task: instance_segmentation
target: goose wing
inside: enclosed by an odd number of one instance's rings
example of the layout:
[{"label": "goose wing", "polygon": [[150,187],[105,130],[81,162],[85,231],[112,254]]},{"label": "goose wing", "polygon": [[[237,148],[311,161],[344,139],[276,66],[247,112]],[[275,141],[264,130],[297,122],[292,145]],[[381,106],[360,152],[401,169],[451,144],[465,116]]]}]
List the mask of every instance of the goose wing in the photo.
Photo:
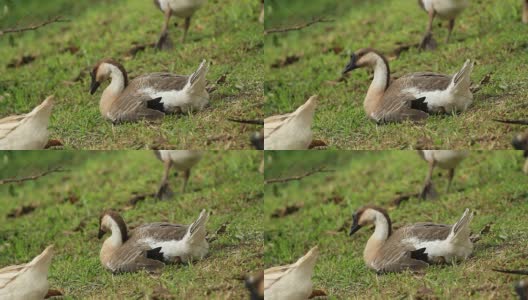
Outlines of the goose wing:
[{"label": "goose wing", "polygon": [[267,289],[277,282],[296,267],[294,263],[289,265],[279,266],[266,269],[264,272],[264,289]]},{"label": "goose wing", "polygon": [[131,238],[140,239],[151,238],[158,241],[173,240],[181,240],[185,235],[189,227],[188,225],[184,225],[167,223],[160,222],[156,223],[145,224],[135,229],[131,232]]},{"label": "goose wing", "polygon": [[389,238],[383,248],[381,248],[377,258],[374,262],[376,268],[383,272],[399,272],[407,269],[414,270],[418,270],[427,267],[426,256],[423,256],[424,250],[415,248],[411,243],[405,242],[405,240],[409,235],[412,232],[410,228],[404,227],[394,232]]},{"label": "goose wing", "polygon": [[145,270],[150,272],[154,272],[164,267],[164,263],[160,259],[159,255],[149,255],[153,252],[159,252],[160,248],[153,249],[144,243],[137,243],[132,240],[129,240],[119,248],[114,255],[108,266],[113,273],[134,272],[141,270]]},{"label": "goose wing", "polygon": [[289,113],[287,114],[271,116],[267,118],[264,119],[264,130],[265,134],[264,136],[265,138],[269,137],[272,133],[279,129],[290,120],[293,114],[294,113]]},{"label": "goose wing", "polygon": [[428,72],[417,72],[400,77],[391,84],[385,92],[381,102],[380,109],[376,114],[375,118],[383,122],[398,122],[406,120],[419,121],[428,117],[427,110],[426,98],[417,98],[416,94],[428,91],[443,90],[447,88],[451,81],[451,76]]},{"label": "goose wing", "polygon": [[150,88],[158,92],[162,91],[181,90],[183,89],[189,80],[189,76],[172,74],[170,73],[158,73],[152,73],[140,76],[134,80],[140,79],[141,81],[142,88]]},{"label": "goose wing", "polygon": [[27,114],[21,114],[23,115],[18,115],[10,116],[0,119],[0,139],[4,138],[10,133],[18,127],[26,118]]},{"label": "goose wing", "polygon": [[6,287],[10,282],[14,280],[19,276],[26,270],[27,264],[22,264],[20,265],[16,265],[10,266],[0,269],[0,289]]},{"label": "goose wing", "polygon": [[405,227],[405,235],[404,239],[407,238],[413,238],[421,241],[425,241],[442,240],[447,238],[451,231],[452,225],[439,224],[424,222],[422,223],[417,223]]},{"label": "goose wing", "polygon": [[[135,121],[141,119],[155,120],[164,116],[162,106],[155,104],[156,100],[159,104],[159,99],[153,99],[151,96],[144,92],[141,88],[143,85],[144,80],[142,77],[138,77],[130,82],[118,99],[114,102],[110,118],[115,122],[120,122]],[[153,102],[155,103],[148,103]]]}]

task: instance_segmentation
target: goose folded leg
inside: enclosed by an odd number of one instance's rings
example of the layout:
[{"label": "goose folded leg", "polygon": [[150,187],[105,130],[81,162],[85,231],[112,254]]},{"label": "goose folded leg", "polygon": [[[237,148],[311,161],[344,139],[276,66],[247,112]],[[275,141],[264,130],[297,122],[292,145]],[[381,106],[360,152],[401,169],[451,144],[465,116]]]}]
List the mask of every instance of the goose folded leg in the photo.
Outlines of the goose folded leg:
[{"label": "goose folded leg", "polygon": [[168,29],[170,18],[172,14],[172,10],[168,10],[164,12],[164,21],[161,32],[160,37],[157,43],[156,42],[156,47],[160,50],[167,50],[172,49],[173,46],[169,36]]}]

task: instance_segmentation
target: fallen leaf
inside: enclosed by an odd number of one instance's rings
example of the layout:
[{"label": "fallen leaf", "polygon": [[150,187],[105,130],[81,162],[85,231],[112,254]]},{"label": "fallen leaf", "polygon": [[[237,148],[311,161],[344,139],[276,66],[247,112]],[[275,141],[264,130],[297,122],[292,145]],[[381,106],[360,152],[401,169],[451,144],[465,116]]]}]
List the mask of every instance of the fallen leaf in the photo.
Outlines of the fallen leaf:
[{"label": "fallen leaf", "polygon": [[327,198],[323,201],[325,204],[329,204],[331,203],[339,205],[340,204],[344,201],[344,197],[341,196],[336,194],[333,194],[333,195]]},{"label": "fallen leaf", "polygon": [[9,213],[7,215],[8,218],[16,218],[30,213],[34,211],[37,207],[36,205],[32,204],[28,205],[25,205],[21,207],[17,208],[13,210]]},{"label": "fallen leaf", "polygon": [[309,295],[309,299],[311,299],[317,297],[326,297],[327,295],[325,291],[317,289],[313,290],[312,291],[312,292],[310,296]]},{"label": "fallen leaf", "polygon": [[36,58],[36,56],[32,55],[23,55],[22,57],[15,59],[12,60],[7,66],[7,68],[17,68],[30,63],[34,61]]},{"label": "fallen leaf", "polygon": [[73,54],[77,53],[80,49],[79,47],[72,45],[73,46],[69,46],[64,48],[60,50],[60,53],[64,53],[68,52],[72,54]]},{"label": "fallen leaf", "polygon": [[47,149],[52,147],[63,146],[62,142],[60,140],[56,139],[49,139],[47,143],[44,148]]},{"label": "fallen leaf", "polygon": [[227,73],[222,74],[216,81],[216,84],[224,84],[226,81],[227,77]]},{"label": "fallen leaf", "polygon": [[311,144],[309,145],[309,149],[312,149],[318,147],[326,147],[327,145],[324,141],[320,140],[312,140]]},{"label": "fallen leaf", "polygon": [[300,60],[301,56],[295,55],[289,55],[291,56],[287,56],[283,59],[280,59],[271,65],[272,68],[281,68],[292,64]]},{"label": "fallen leaf", "polygon": [[419,197],[419,193],[413,193],[411,194],[400,194],[395,197],[391,202],[394,206],[398,206],[403,202],[408,200],[413,197]]},{"label": "fallen leaf", "polygon": [[47,299],[53,297],[63,296],[63,292],[57,289],[49,289],[45,297],[45,299]]},{"label": "fallen leaf", "polygon": [[296,203],[296,204],[285,206],[287,207],[281,208],[280,208],[274,211],[271,216],[273,218],[277,218],[284,217],[286,216],[294,213],[301,209],[304,205],[304,203]]}]

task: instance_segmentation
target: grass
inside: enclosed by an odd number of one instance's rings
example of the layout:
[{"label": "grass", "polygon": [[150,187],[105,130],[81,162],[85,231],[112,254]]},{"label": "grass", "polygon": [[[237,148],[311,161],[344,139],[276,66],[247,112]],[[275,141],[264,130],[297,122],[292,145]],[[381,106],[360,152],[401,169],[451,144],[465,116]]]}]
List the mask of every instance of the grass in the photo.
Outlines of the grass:
[{"label": "grass", "polygon": [[[262,26],[257,20],[260,7],[256,1],[244,0],[208,1],[193,17],[187,43],[183,44],[178,43],[182,30],[183,20],[175,17],[171,19],[170,34],[175,43],[174,50],[161,52],[148,48],[132,57],[128,52],[136,45],[145,45],[156,41],[163,21],[163,14],[149,1],[76,1],[54,0],[50,1],[27,0],[6,2],[7,11],[0,12],[0,28],[22,27],[60,15],[71,22],[52,24],[34,31],[1,36],[0,44],[0,116],[26,113],[52,93],[56,99],[50,125],[51,138],[61,140],[65,149],[146,149],[155,147],[185,149],[246,149],[250,147],[249,135],[256,128],[229,122],[227,118],[262,118],[263,90],[262,56],[263,52]],[[123,64],[132,78],[145,73],[166,71],[181,74],[191,74],[204,58],[212,63],[207,79],[213,85],[223,74],[227,74],[226,80],[216,84],[217,90],[211,93],[211,106],[206,110],[190,115],[167,115],[162,122],[150,124],[145,122],[124,124],[115,126],[104,120],[99,111],[99,100],[103,89],[107,83],[94,95],[88,94],[90,78],[87,72],[97,61],[110,56]],[[25,55],[35,56],[34,62],[14,68],[8,68],[8,64]],[[179,28],[172,26],[177,21]]]},{"label": "grass", "polygon": [[[416,148],[455,149],[508,149],[513,131],[517,131],[518,127],[499,124],[491,120],[499,118],[527,118],[523,110],[528,106],[528,71],[523,66],[528,63],[528,45],[525,38],[526,25],[521,23],[521,3],[516,0],[471,2],[469,6],[457,20],[451,42],[446,44],[444,40],[447,34],[446,23],[436,20],[433,31],[439,44],[435,52],[422,52],[413,47],[397,56],[393,53],[399,46],[417,44],[422,38],[427,22],[427,16],[414,1],[393,0],[381,1],[347,1],[338,3],[329,0],[307,1],[274,1],[267,5],[266,28],[280,28],[302,23],[317,17],[324,17],[334,22],[316,24],[298,31],[265,36],[264,66],[265,70],[265,104],[264,112],[266,116],[293,111],[314,94],[321,95],[313,126],[314,138],[324,140],[330,149],[412,149]],[[430,71],[447,74],[452,74],[459,70],[467,58],[476,62],[471,78],[474,83],[479,83],[486,75],[491,74],[490,81],[474,94],[474,102],[468,111],[457,115],[431,116],[423,126],[409,123],[377,125],[366,118],[363,108],[363,101],[372,77],[363,69],[352,72],[345,81],[336,82],[348,61],[351,53],[364,47],[372,47],[389,56],[393,77],[419,71]],[[298,58],[296,62],[279,67],[272,66],[284,62],[288,56]]]},{"label": "grass", "polygon": [[[528,239],[526,215],[528,211],[528,198],[526,176],[521,173],[522,153],[518,151],[472,151],[458,169],[453,184],[453,189],[448,195],[444,192],[447,182],[446,171],[435,170],[433,179],[440,194],[438,200],[425,202],[413,197],[396,208],[390,204],[400,193],[406,194],[418,192],[427,172],[427,164],[413,151],[349,151],[301,152],[285,151],[266,154],[267,158],[266,179],[287,177],[323,166],[329,169],[335,169],[335,173],[320,173],[299,180],[281,184],[269,184],[265,186],[264,214],[265,242],[264,268],[294,262],[312,247],[318,244],[320,251],[313,278],[314,289],[323,289],[333,299],[514,299],[513,283],[520,277],[492,272],[491,268],[525,269],[528,247]],[[348,236],[353,212],[361,206],[369,203],[388,208],[395,227],[418,222],[455,223],[467,207],[477,212],[470,226],[474,233],[478,233],[486,224],[492,223],[490,232],[481,236],[481,240],[476,243],[472,257],[456,265],[430,266],[422,276],[409,273],[378,275],[366,267],[363,261],[363,250],[373,230],[364,228],[351,237]],[[281,218],[271,218],[273,212],[286,206],[304,203],[299,211]]]},{"label": "grass", "polygon": [[[18,184],[0,185],[0,234],[0,267],[29,261],[51,243],[57,248],[49,274],[51,288],[62,290],[67,299],[129,299],[161,297],[168,294],[177,299],[247,299],[247,294],[240,276],[262,268],[263,243],[262,212],[262,175],[257,172],[261,157],[260,153],[253,151],[207,152],[193,171],[186,194],[177,193],[172,200],[159,201],[149,197],[133,206],[128,203],[134,193],[145,194],[155,192],[162,172],[162,164],[149,151],[114,151],[108,152],[72,151],[28,152],[4,152],[0,154],[0,178],[19,177],[34,174],[53,166],[60,166],[70,171],[61,173],[53,173],[39,179]],[[207,226],[208,233],[214,235],[224,222],[228,224],[225,233],[219,233],[216,240],[211,242],[209,254],[204,260],[188,265],[167,265],[159,278],[143,273],[113,275],[104,270],[99,261],[99,252],[103,241],[97,239],[99,213],[108,208],[119,210],[130,228],[148,222],[164,221],[187,224],[194,221],[203,207],[212,213]],[[29,214],[14,218],[7,218],[7,213],[24,205],[35,205],[36,209]],[[172,190],[179,191],[182,179],[171,177]]]}]

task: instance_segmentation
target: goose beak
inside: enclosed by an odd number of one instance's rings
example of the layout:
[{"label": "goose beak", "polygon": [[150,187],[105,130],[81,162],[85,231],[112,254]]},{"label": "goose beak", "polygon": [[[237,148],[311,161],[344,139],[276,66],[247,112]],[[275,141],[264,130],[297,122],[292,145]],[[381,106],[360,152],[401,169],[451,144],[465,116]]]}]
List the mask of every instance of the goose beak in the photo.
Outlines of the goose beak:
[{"label": "goose beak", "polygon": [[349,62],[343,71],[342,74],[345,74],[357,68],[356,62],[357,60],[357,58],[355,54],[352,54]]},{"label": "goose beak", "polygon": [[357,224],[353,224],[350,230],[349,236],[351,236],[361,228],[361,225]]},{"label": "goose beak", "polygon": [[100,229],[99,230],[98,235],[98,239],[100,239],[104,236],[106,232],[104,230]]},{"label": "goose beak", "polygon": [[100,85],[100,83],[95,80],[92,79],[90,89],[90,94],[93,95],[96,91]]}]

